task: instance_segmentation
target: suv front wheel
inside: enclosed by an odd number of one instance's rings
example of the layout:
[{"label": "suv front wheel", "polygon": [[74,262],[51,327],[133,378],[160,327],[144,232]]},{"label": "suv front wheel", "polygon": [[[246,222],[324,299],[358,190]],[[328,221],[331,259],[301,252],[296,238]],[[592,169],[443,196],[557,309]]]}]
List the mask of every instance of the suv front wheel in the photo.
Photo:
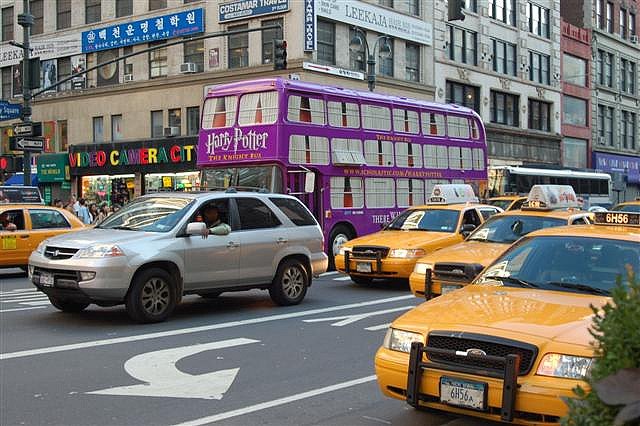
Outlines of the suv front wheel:
[{"label": "suv front wheel", "polygon": [[157,268],[151,268],[142,271],[135,276],[125,302],[126,310],[128,314],[133,320],[144,323],[158,322],[163,321],[171,314],[175,307],[176,303],[176,288],[175,281],[171,275],[165,270]]},{"label": "suv front wheel", "polygon": [[286,306],[299,304],[305,297],[309,283],[309,279],[307,271],[303,263],[296,259],[289,259],[282,262],[279,267],[275,277],[269,290],[270,296],[275,303],[282,306]]}]

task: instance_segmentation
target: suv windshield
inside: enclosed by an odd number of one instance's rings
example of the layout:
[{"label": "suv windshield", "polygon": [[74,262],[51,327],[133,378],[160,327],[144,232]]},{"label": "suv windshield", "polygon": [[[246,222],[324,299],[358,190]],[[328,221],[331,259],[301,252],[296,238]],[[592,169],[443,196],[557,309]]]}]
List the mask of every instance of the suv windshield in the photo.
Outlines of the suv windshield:
[{"label": "suv windshield", "polygon": [[546,236],[523,239],[502,256],[474,282],[478,285],[499,282],[506,286],[534,287],[547,290],[568,291],[592,294],[607,294],[615,286],[617,277],[626,274],[627,267],[636,271],[640,271],[640,245],[636,242],[587,237],[565,236]]},{"label": "suv windshield", "polygon": [[150,198],[144,197],[133,201],[122,209],[108,217],[95,228],[106,229],[122,229],[134,231],[157,232],[169,232],[185,214],[193,200],[189,198],[167,197],[154,197]]},{"label": "suv windshield", "polygon": [[536,230],[544,228],[566,225],[567,221],[563,219],[522,215],[514,216],[495,216],[491,218],[469,236],[467,240],[474,241],[479,241],[497,243],[510,244],[514,242],[524,235]]},{"label": "suv windshield", "polygon": [[393,220],[386,229],[391,230],[429,231],[440,232],[455,232],[457,225],[460,212],[455,210],[433,209],[424,210],[414,209],[405,211]]}]

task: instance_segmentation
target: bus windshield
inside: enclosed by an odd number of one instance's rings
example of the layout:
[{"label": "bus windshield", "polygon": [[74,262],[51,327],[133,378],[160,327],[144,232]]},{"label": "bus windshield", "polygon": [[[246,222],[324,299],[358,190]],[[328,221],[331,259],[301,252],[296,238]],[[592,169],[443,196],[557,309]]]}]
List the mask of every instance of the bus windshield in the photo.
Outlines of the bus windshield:
[{"label": "bus windshield", "polygon": [[212,168],[204,169],[202,173],[201,185],[202,189],[215,190],[225,189],[231,187],[241,190],[247,190],[252,191],[261,190],[267,190],[270,192],[279,193],[283,193],[283,180],[281,171],[278,167],[272,165],[268,166],[258,166],[219,168]]},{"label": "bus windshield", "polygon": [[386,229],[389,230],[428,231],[437,232],[454,232],[458,222],[459,212],[454,210],[436,209],[415,209],[406,211],[393,220]]}]

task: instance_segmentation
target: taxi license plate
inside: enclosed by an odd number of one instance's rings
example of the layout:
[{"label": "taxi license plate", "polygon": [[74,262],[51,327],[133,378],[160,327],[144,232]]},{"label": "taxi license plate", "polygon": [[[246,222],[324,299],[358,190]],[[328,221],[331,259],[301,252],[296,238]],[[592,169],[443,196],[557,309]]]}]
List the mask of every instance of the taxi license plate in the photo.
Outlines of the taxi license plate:
[{"label": "taxi license plate", "polygon": [[371,273],[372,271],[372,267],[371,263],[363,262],[357,262],[356,265],[356,272],[367,273]]},{"label": "taxi license plate", "polygon": [[54,285],[54,275],[48,272],[42,272],[40,276],[40,284],[43,286],[49,287],[53,287]]},{"label": "taxi license plate", "polygon": [[440,401],[447,404],[465,408],[470,408],[476,410],[485,410],[485,404],[487,384],[485,383],[462,380],[444,376],[440,378]]}]

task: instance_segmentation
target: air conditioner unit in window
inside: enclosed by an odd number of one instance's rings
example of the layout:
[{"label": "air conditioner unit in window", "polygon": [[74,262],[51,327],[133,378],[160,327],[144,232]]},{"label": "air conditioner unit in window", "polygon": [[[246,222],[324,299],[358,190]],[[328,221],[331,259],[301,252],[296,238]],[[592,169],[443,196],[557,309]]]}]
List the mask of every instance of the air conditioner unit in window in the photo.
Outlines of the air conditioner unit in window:
[{"label": "air conditioner unit in window", "polygon": [[180,66],[180,72],[183,73],[196,73],[197,71],[197,65],[194,63],[182,63]]},{"label": "air conditioner unit in window", "polygon": [[630,38],[630,42],[636,44],[638,43],[638,36],[636,35],[631,35]]},{"label": "air conditioner unit in window", "polygon": [[180,129],[179,127],[175,127],[171,126],[173,127],[167,127],[163,128],[163,136],[168,137],[174,136],[178,136],[180,133]]},{"label": "air conditioner unit in window", "polygon": [[124,74],[124,82],[130,82],[134,81],[133,74]]},{"label": "air conditioner unit in window", "polygon": [[605,137],[603,136],[599,136],[598,139],[598,143],[600,144],[604,144],[605,142]]}]

